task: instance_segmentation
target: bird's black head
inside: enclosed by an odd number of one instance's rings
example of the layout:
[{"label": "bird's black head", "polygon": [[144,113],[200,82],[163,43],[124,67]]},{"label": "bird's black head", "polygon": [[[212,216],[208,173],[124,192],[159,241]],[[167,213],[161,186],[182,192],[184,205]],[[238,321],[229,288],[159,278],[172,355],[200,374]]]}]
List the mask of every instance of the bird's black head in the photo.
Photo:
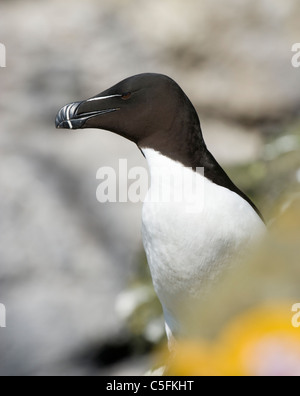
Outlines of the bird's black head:
[{"label": "bird's black head", "polygon": [[118,134],[134,142],[140,147],[153,147],[154,140],[161,146],[173,146],[169,143],[174,139],[178,141],[180,137],[175,132],[190,123],[199,123],[197,114],[189,100],[176,82],[166,76],[158,74],[143,74],[131,77],[104,91],[100,94],[90,99],[70,104],[60,110],[56,118],[56,128],[74,129],[95,128],[108,130]]},{"label": "bird's black head", "polygon": [[104,129],[116,133],[134,142],[142,149],[151,148],[170,158],[196,170],[199,167],[204,167],[208,179],[239,194],[252,205],[255,210],[259,213],[255,206],[231,181],[207,149],[202,135],[199,118],[191,102],[176,82],[169,77],[159,74],[151,74],[147,73],[131,77],[104,91],[100,94],[90,99],[69,104],[62,108],[56,116],[56,128],[75,129],[95,128]]}]

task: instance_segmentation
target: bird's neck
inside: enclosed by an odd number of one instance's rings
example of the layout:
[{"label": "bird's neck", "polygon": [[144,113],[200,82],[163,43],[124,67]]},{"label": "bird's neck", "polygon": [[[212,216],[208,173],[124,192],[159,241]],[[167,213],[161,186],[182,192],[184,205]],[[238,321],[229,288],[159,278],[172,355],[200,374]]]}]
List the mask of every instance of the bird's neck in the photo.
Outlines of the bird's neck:
[{"label": "bird's neck", "polygon": [[152,139],[149,145],[141,148],[148,161],[150,168],[155,169],[167,169],[163,164],[167,164],[168,161],[179,164],[185,168],[195,171],[199,169],[203,170],[205,178],[218,185],[238,194],[242,198],[247,201],[263,220],[261,213],[253,203],[231,180],[226,173],[218,163],[214,157],[208,150],[203,139],[200,124],[198,118],[192,118],[186,120],[182,119],[174,121],[172,132],[157,134],[158,139]]},{"label": "bird's neck", "polygon": [[[174,117],[173,121],[167,130],[159,130],[155,131],[138,145],[143,152],[146,149],[151,149],[156,152],[158,152],[163,156],[181,164],[186,167],[195,169],[198,167],[204,167],[205,163],[205,153],[207,150],[202,134],[200,123],[196,113],[191,115],[186,114],[179,117]],[[211,161],[214,161],[213,156]]]}]

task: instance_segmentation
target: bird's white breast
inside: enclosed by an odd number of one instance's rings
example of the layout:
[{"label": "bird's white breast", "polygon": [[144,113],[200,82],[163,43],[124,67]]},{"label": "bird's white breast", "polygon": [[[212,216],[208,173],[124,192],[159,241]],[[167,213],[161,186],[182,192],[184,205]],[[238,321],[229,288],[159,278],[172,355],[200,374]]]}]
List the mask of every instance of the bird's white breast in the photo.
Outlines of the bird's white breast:
[{"label": "bird's white breast", "polygon": [[[264,233],[265,226],[255,211],[245,200],[235,193],[208,180],[201,173],[197,173],[181,164],[166,157],[151,149],[143,150],[149,164],[151,176],[151,186],[145,201],[143,209],[143,241],[155,288],[163,307],[167,324],[173,333],[181,332],[180,315],[181,303],[193,303],[213,280],[234,261],[244,247]],[[197,198],[195,202],[195,191],[197,191]]]}]

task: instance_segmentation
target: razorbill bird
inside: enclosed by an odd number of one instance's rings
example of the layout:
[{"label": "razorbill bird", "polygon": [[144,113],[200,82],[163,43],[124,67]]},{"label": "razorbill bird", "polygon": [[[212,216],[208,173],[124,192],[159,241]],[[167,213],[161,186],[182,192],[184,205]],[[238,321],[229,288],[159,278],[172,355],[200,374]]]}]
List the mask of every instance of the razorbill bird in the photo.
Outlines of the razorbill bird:
[{"label": "razorbill bird", "polygon": [[[151,186],[143,207],[143,241],[155,289],[163,308],[169,340],[178,337],[190,335],[191,323],[189,319],[198,320],[197,303],[200,298],[204,298],[205,292],[218,276],[228,269],[246,248],[264,234],[265,226],[259,211],[247,196],[236,187],[209,151],[204,141],[197,112],[188,98],[176,82],[167,76],[156,74],[141,74],[127,79],[87,100],[71,103],[60,110],[56,119],[57,128],[73,129],[96,128],[108,130],[124,137],[137,144],[148,161],[151,177]],[[200,189],[199,202],[199,210],[190,210],[188,200],[161,202],[153,197],[160,196],[154,193],[165,187],[170,191],[175,188],[180,189],[174,182],[174,176],[181,174],[187,180],[192,179]],[[190,186],[185,193],[190,194],[195,186]],[[204,168],[204,173],[198,172],[199,168]]]}]

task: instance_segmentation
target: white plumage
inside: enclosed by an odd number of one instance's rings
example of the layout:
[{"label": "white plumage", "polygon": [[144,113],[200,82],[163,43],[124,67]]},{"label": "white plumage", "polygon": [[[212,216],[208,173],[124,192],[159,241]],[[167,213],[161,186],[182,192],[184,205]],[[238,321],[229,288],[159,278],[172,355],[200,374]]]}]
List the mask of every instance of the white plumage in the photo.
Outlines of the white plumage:
[{"label": "white plumage", "polygon": [[[169,340],[173,336],[189,336],[189,330],[182,319],[183,315],[188,316],[197,315],[195,308],[198,300],[221,272],[227,269],[245,250],[249,246],[262,236],[265,231],[265,225],[250,204],[237,194],[208,180],[204,176],[161,154],[151,149],[144,149],[143,151],[150,167],[151,185],[143,207],[143,237],[144,245],[152,275],[154,286],[163,307]],[[162,196],[162,190],[166,197],[171,192],[171,200],[163,202],[158,202],[157,197]],[[174,189],[184,189],[185,197],[181,202],[175,202],[174,196],[180,197],[182,191],[174,191]],[[184,180],[184,184],[173,182],[177,174],[180,181]],[[198,191],[198,199],[195,203],[195,183]],[[192,179],[194,190],[190,189]]]}]

